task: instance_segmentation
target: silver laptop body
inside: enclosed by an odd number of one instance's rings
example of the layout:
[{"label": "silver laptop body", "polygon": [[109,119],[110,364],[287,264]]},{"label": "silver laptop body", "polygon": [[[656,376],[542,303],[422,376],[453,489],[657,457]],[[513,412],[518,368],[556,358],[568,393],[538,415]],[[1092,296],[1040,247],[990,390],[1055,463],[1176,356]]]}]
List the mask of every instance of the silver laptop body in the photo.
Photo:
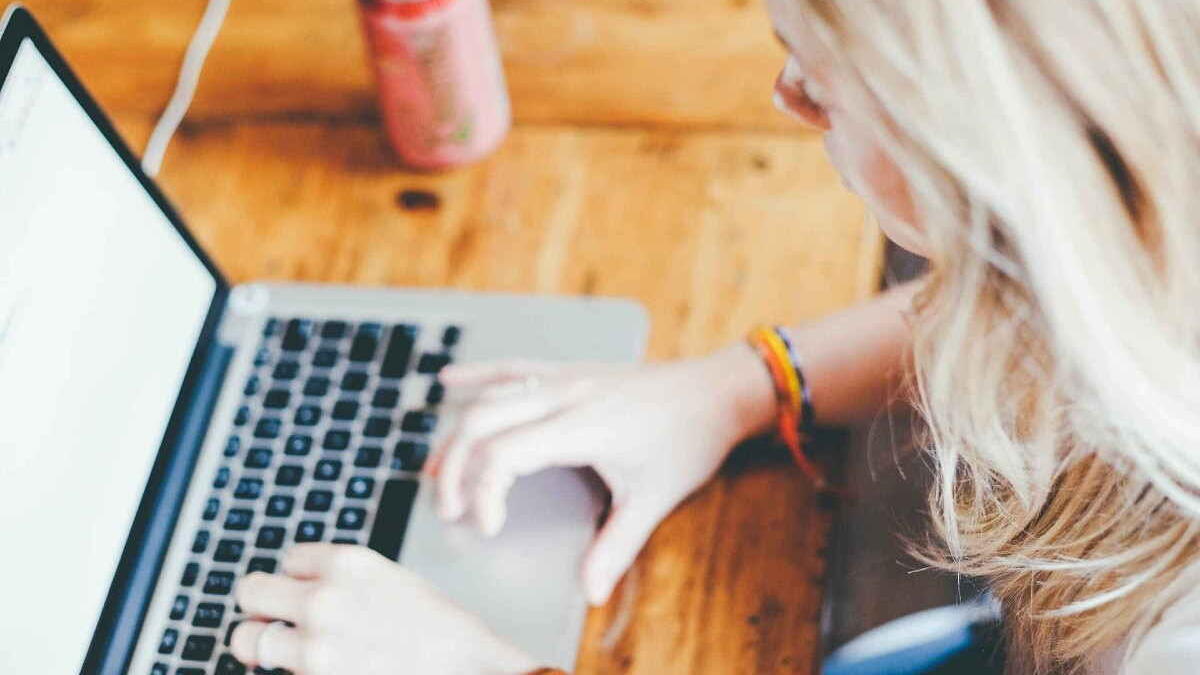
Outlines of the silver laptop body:
[{"label": "silver laptop body", "polygon": [[[65,597],[36,602],[13,580],[0,589],[12,603],[0,631],[23,641],[0,651],[0,672],[53,672],[171,673],[187,667],[218,674],[228,663],[226,637],[237,616],[227,585],[250,569],[264,569],[295,541],[335,541],[372,546],[419,573],[512,642],[549,665],[573,667],[586,609],[579,577],[581,560],[603,506],[603,493],[588,473],[552,470],[520,481],[509,498],[510,520],[498,538],[485,539],[469,526],[444,524],[433,514],[431,487],[420,480],[419,468],[437,434],[452,426],[455,410],[443,401],[435,372],[447,363],[517,358],[630,362],[642,355],[647,321],[640,307],[625,301],[268,283],[228,286],[25,10],[10,7],[0,34],[0,212],[16,213],[15,221],[0,220],[0,237],[16,221],[16,242],[36,252],[39,232],[48,215],[65,195],[32,199],[27,182],[54,175],[59,192],[77,163],[100,183],[108,179],[87,161],[128,172],[96,193],[106,199],[124,189],[141,191],[113,211],[129,222],[85,226],[114,228],[103,242],[121,241],[153,204],[181,262],[155,273],[167,277],[180,267],[195,266],[188,283],[199,289],[211,279],[213,292],[191,316],[198,336],[182,364],[129,369],[127,379],[159,383],[161,371],[179,367],[176,402],[151,430],[163,429],[155,449],[134,451],[99,434],[85,445],[62,429],[72,410],[46,413],[59,422],[23,433],[0,430],[0,452],[29,459],[0,476],[0,485],[35,501],[42,498],[29,486],[45,474],[21,476],[24,467],[46,466],[52,451],[20,454],[33,438],[48,438],[73,453],[96,451],[56,465],[61,485],[77,484],[46,517],[64,536],[40,541],[37,528],[0,514],[0,525],[33,546],[48,545],[63,566],[28,559],[0,561],[0,576],[45,575],[24,582],[43,585],[62,578]],[[5,402],[5,381],[27,376],[25,354],[46,343],[29,325],[76,325],[47,312],[36,301],[45,281],[31,284],[33,300],[0,290],[0,406]],[[128,311],[127,295],[146,294],[106,348],[120,361],[122,345],[163,330],[181,304],[155,295],[156,279],[130,279],[120,295],[104,295],[110,271],[83,306]],[[97,382],[115,382],[113,399],[90,397],[105,414],[88,419],[99,428],[137,426],[149,405],[119,400],[128,387],[109,373]],[[55,114],[53,139],[70,135],[81,114],[62,110],[67,92],[90,125],[65,152],[40,137],[38,150],[21,148],[44,115]],[[0,279],[38,279],[45,267],[0,253]],[[96,270],[156,264],[113,243]],[[124,462],[141,472],[138,494],[84,498],[100,485],[130,483]],[[31,628],[40,614],[64,617],[66,635],[44,638]],[[85,351],[96,347],[69,331],[57,340]],[[124,499],[131,507],[96,523],[110,502]],[[114,551],[103,550],[103,532],[125,532]],[[63,377],[91,378],[94,367],[76,364]],[[61,467],[87,466],[96,484]],[[92,266],[89,246],[69,254]],[[101,134],[111,157],[106,155],[88,134]],[[39,163],[54,152],[63,153],[54,166]],[[100,188],[80,183],[81,200]],[[4,180],[23,186],[5,197]],[[91,549],[77,542],[95,532]],[[49,644],[58,645],[53,660],[45,659]],[[163,238],[147,223],[145,237]],[[83,206],[102,215],[106,207]]]}]

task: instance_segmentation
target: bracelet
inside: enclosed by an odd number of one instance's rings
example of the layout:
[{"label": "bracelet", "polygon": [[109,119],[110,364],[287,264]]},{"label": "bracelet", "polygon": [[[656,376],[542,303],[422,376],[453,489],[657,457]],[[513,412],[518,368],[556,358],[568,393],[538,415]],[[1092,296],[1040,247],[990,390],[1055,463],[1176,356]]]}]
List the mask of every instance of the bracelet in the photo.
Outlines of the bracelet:
[{"label": "bracelet", "polygon": [[815,426],[815,413],[807,380],[801,366],[802,362],[798,352],[794,347],[794,343],[782,328],[776,327],[775,332],[785,345],[794,371],[798,381],[801,394],[800,399],[801,405],[799,429],[802,439],[808,439],[812,437]]},{"label": "bracelet", "polygon": [[818,489],[825,489],[826,479],[804,451],[804,443],[809,437],[815,424],[810,390],[792,342],[779,327],[758,327],[748,335],[747,341],[761,357],[771,376],[777,405],[777,433],[789,450],[795,462],[812,481]]}]

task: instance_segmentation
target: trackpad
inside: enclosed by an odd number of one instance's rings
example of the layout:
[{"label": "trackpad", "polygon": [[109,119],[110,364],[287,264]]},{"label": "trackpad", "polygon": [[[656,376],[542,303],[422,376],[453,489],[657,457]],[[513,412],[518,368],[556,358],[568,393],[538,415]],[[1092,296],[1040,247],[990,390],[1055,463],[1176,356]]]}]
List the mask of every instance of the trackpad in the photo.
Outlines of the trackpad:
[{"label": "trackpad", "polygon": [[[492,629],[545,664],[572,669],[587,608],[580,579],[581,564],[603,504],[602,492],[588,475],[577,470],[553,469],[519,480],[508,497],[508,519],[503,531],[495,538],[486,538],[471,524],[446,524],[435,515],[433,483],[421,483],[400,552],[400,562],[427,579],[458,603],[481,617]],[[372,539],[388,539],[387,532],[372,533]],[[403,500],[406,496],[402,491],[392,496]]]}]

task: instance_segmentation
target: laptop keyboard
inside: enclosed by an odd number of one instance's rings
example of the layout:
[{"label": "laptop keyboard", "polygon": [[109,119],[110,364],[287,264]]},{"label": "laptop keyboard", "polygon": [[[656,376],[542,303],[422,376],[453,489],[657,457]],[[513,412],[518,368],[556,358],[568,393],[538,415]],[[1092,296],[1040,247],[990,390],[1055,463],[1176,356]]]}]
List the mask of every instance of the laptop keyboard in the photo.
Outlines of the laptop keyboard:
[{"label": "laptop keyboard", "polygon": [[[151,675],[242,675],[248,671],[228,653],[229,635],[242,617],[231,596],[236,578],[252,571],[276,572],[280,553],[294,543],[323,541],[367,545],[392,559],[397,559],[418,487],[417,476],[427,456],[444,390],[435,377],[448,364],[461,337],[461,328],[273,317],[266,324],[221,461],[211,483],[201,522],[191,539],[191,551],[160,639]],[[256,673],[286,673],[256,669]]]}]

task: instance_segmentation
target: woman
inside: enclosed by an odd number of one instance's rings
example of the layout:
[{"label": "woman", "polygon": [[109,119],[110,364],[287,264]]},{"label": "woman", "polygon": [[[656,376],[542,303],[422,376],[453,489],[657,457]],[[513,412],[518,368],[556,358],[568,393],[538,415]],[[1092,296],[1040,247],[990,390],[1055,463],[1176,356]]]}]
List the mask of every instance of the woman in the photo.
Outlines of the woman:
[{"label": "woman", "polygon": [[[817,423],[836,424],[874,413],[897,380],[909,372],[939,477],[931,502],[943,553],[925,555],[953,570],[987,578],[1005,610],[1018,672],[1194,672],[1200,655],[1200,565],[1194,565],[1200,534],[1200,231],[1200,159],[1196,152],[1200,123],[1200,4],[1183,0],[768,0],[774,26],[791,55],[775,89],[780,107],[824,132],[831,161],[874,211],[891,239],[929,259],[932,273],[920,288],[904,288],[850,312],[784,333],[802,360]],[[486,533],[503,527],[505,493],[515,478],[552,465],[592,465],[613,489],[615,510],[590,551],[583,574],[591,602],[603,603],[658,521],[711,476],[736,441],[769,430],[780,408],[763,358],[743,344],[706,358],[633,370],[591,371],[536,365],[462,367],[445,372],[446,384],[481,396],[432,462],[444,517],[472,517]],[[250,612],[297,623],[294,629],[249,622],[234,635],[234,652],[250,663],[264,660],[305,673],[385,672],[401,661],[414,673],[523,673],[537,666],[399,568],[361,551],[318,546],[293,550],[281,576],[252,575],[239,588],[240,603]]]}]

